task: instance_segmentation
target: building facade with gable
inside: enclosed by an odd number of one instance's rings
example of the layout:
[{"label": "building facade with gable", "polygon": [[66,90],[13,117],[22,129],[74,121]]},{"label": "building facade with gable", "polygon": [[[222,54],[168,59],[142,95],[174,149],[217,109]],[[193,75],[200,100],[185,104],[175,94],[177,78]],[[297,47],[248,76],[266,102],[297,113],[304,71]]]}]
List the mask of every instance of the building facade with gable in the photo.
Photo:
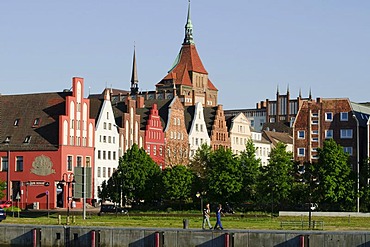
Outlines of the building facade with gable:
[{"label": "building facade with gable", "polygon": [[237,116],[233,117],[229,117],[226,122],[227,122],[228,130],[230,138],[231,144],[231,149],[233,153],[238,155],[241,152],[245,150],[248,139],[251,139],[251,129],[249,120],[246,117],[243,113],[239,113]]},{"label": "building facade with gable", "polygon": [[90,113],[92,118],[95,118],[96,123],[95,128],[95,164],[94,175],[95,173],[94,182],[94,199],[98,201],[102,183],[106,180],[108,180],[118,167],[119,159],[119,136],[110,96],[110,90],[106,88],[103,94],[105,98],[101,99],[96,97],[90,97]]},{"label": "building facade with gable", "polygon": [[[0,179],[7,182],[6,199],[13,201],[14,205],[18,204],[21,208],[68,208],[73,199],[77,203],[77,207],[81,207],[83,198],[80,196],[82,187],[93,188],[94,164],[94,138],[95,120],[91,118],[89,113],[90,105],[89,99],[84,98],[84,79],[76,77],[72,79],[72,91],[66,90],[62,92],[15,95],[0,95],[0,154],[1,162]],[[81,167],[85,168],[86,175],[83,181],[81,171]],[[87,193],[87,198],[91,199],[91,195]],[[90,193],[92,188],[85,191]],[[71,183],[75,180],[76,184]]]}]

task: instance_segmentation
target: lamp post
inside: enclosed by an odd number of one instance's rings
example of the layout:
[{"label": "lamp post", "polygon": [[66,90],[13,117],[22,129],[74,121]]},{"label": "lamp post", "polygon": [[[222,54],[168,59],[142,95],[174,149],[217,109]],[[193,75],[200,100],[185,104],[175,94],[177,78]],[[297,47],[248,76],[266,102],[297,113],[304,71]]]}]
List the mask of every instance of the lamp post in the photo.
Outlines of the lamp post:
[{"label": "lamp post", "polygon": [[[70,204],[70,189],[71,183],[73,186],[76,182],[73,173],[67,174],[69,173],[64,173],[60,182],[60,183],[64,185],[64,186],[67,185],[67,224],[69,224],[69,220]],[[66,180],[65,178],[66,176]]]},{"label": "lamp post", "polygon": [[274,204],[274,189],[278,187],[278,185],[274,184],[270,184],[267,186],[271,188],[271,218],[273,218]]},{"label": "lamp post", "polygon": [[204,192],[200,193],[201,192],[197,192],[196,195],[197,198],[200,198],[201,206],[201,213],[203,213],[203,198]]},{"label": "lamp post", "polygon": [[28,210],[28,187],[30,184],[30,183],[28,180],[26,183],[25,181],[26,191],[26,200],[25,204],[26,202],[25,209]]}]

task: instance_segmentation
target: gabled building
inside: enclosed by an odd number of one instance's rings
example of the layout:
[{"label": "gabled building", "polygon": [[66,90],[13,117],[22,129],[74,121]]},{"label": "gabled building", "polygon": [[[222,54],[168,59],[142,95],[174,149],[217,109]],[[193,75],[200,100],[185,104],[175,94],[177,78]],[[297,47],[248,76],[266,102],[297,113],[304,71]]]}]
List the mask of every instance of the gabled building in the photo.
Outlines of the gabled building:
[{"label": "gabled building", "polygon": [[217,99],[218,97],[218,91],[209,78],[208,74],[198,54],[193,38],[193,27],[190,16],[190,0],[189,2],[187,20],[185,27],[185,37],[179,53],[172,67],[167,74],[160,82],[156,84],[156,92],[163,94],[172,90],[174,84],[176,85],[177,95],[185,106],[194,105],[198,102],[202,103],[203,106],[207,107],[216,106],[218,103]]},{"label": "gabled building", "polygon": [[104,181],[109,179],[116,169],[117,169],[119,161],[119,136],[111,102],[110,93],[110,89],[106,89],[103,93],[103,99],[96,97],[89,97],[90,101],[90,112],[91,118],[94,118],[96,122],[95,131],[95,160],[94,175],[95,173],[94,182],[94,198],[96,201],[99,197],[98,193],[101,189],[101,186]]},{"label": "gabled building", "polygon": [[231,142],[231,149],[234,154],[238,154],[246,149],[247,140],[251,138],[251,130],[250,123],[246,117],[243,113],[240,113],[236,116],[227,118],[226,121],[228,128],[230,138]]},{"label": "gabled building", "polygon": [[222,146],[222,147],[226,148],[230,148],[231,144],[226,123],[224,112],[222,106],[223,105],[219,105],[215,107],[205,107],[204,109],[205,119],[207,126],[208,134],[210,137],[211,142],[210,145],[213,150],[215,150]]},{"label": "gabled building", "polygon": [[165,135],[165,149],[166,147],[165,162],[166,166],[183,165],[188,165],[189,161],[189,138],[185,124],[184,107],[182,103],[176,95],[171,101],[168,107],[168,115],[164,131]]},{"label": "gabled building", "polygon": [[263,166],[265,166],[269,164],[269,161],[271,149],[271,143],[265,138],[264,137],[262,132],[252,131],[251,132],[251,137],[256,150],[255,149],[255,154],[257,159],[260,159],[262,167]]},{"label": "gabled building", "polygon": [[208,134],[207,127],[204,117],[203,107],[201,103],[199,102],[194,106],[190,106],[186,107],[185,113],[185,117],[186,121],[188,124],[189,142],[190,154],[190,158],[192,158],[195,154],[198,148],[199,149],[203,144],[208,144],[206,145],[210,146],[210,138]]},{"label": "gabled building", "polygon": [[[75,77],[72,81],[72,91],[66,90],[62,92],[13,95],[0,95],[0,154],[1,162],[0,179],[7,182],[6,199],[12,200],[15,205],[18,201],[21,208],[67,208],[73,200],[77,203],[77,208],[82,206],[82,188],[85,187],[86,197],[90,200],[93,186],[94,166],[94,138],[95,120],[91,118],[89,113],[90,105],[89,99],[84,98],[84,79]],[[71,181],[76,181],[75,186]]]},{"label": "gabled building", "polygon": [[161,119],[159,113],[158,105],[155,102],[149,109],[145,108],[137,109],[138,113],[141,117],[142,122],[142,126],[145,130],[145,134],[144,147],[146,151],[150,156],[153,160],[155,162],[159,165],[161,169],[165,169],[165,136]]}]

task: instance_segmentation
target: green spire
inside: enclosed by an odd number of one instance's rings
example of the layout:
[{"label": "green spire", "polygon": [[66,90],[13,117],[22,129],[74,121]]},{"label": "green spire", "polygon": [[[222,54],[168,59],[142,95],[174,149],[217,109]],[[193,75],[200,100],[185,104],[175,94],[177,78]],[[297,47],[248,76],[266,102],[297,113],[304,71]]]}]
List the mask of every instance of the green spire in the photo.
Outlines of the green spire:
[{"label": "green spire", "polygon": [[189,0],[188,9],[187,22],[185,26],[185,36],[183,44],[194,44],[192,32],[193,32],[193,27],[190,16],[190,0]]}]

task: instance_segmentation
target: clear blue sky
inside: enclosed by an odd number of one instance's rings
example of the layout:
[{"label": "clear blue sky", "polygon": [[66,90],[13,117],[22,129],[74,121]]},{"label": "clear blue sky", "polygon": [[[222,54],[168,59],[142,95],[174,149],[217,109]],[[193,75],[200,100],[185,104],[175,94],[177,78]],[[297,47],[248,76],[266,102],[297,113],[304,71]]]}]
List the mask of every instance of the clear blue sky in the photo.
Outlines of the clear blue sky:
[{"label": "clear blue sky", "polygon": [[[193,35],[198,51],[211,80],[219,90],[219,102],[225,109],[238,108],[254,108],[256,103],[267,98],[274,100],[277,86],[283,94],[289,85],[291,96],[296,98],[301,88],[303,96],[307,96],[310,88],[314,97],[324,97],[328,98],[347,97],[356,102],[370,101],[370,1],[326,0],[235,0],[231,1],[209,0],[191,0],[191,16],[194,30]],[[139,85],[142,90],[153,90],[155,84],[166,75],[181,47],[184,35],[188,1],[184,0],[31,0],[1,0],[0,8],[0,94],[12,94],[60,91],[71,86],[71,78],[78,75],[85,78],[86,92],[101,93],[105,86],[127,90],[130,85],[133,49],[135,41],[138,67]]]}]

